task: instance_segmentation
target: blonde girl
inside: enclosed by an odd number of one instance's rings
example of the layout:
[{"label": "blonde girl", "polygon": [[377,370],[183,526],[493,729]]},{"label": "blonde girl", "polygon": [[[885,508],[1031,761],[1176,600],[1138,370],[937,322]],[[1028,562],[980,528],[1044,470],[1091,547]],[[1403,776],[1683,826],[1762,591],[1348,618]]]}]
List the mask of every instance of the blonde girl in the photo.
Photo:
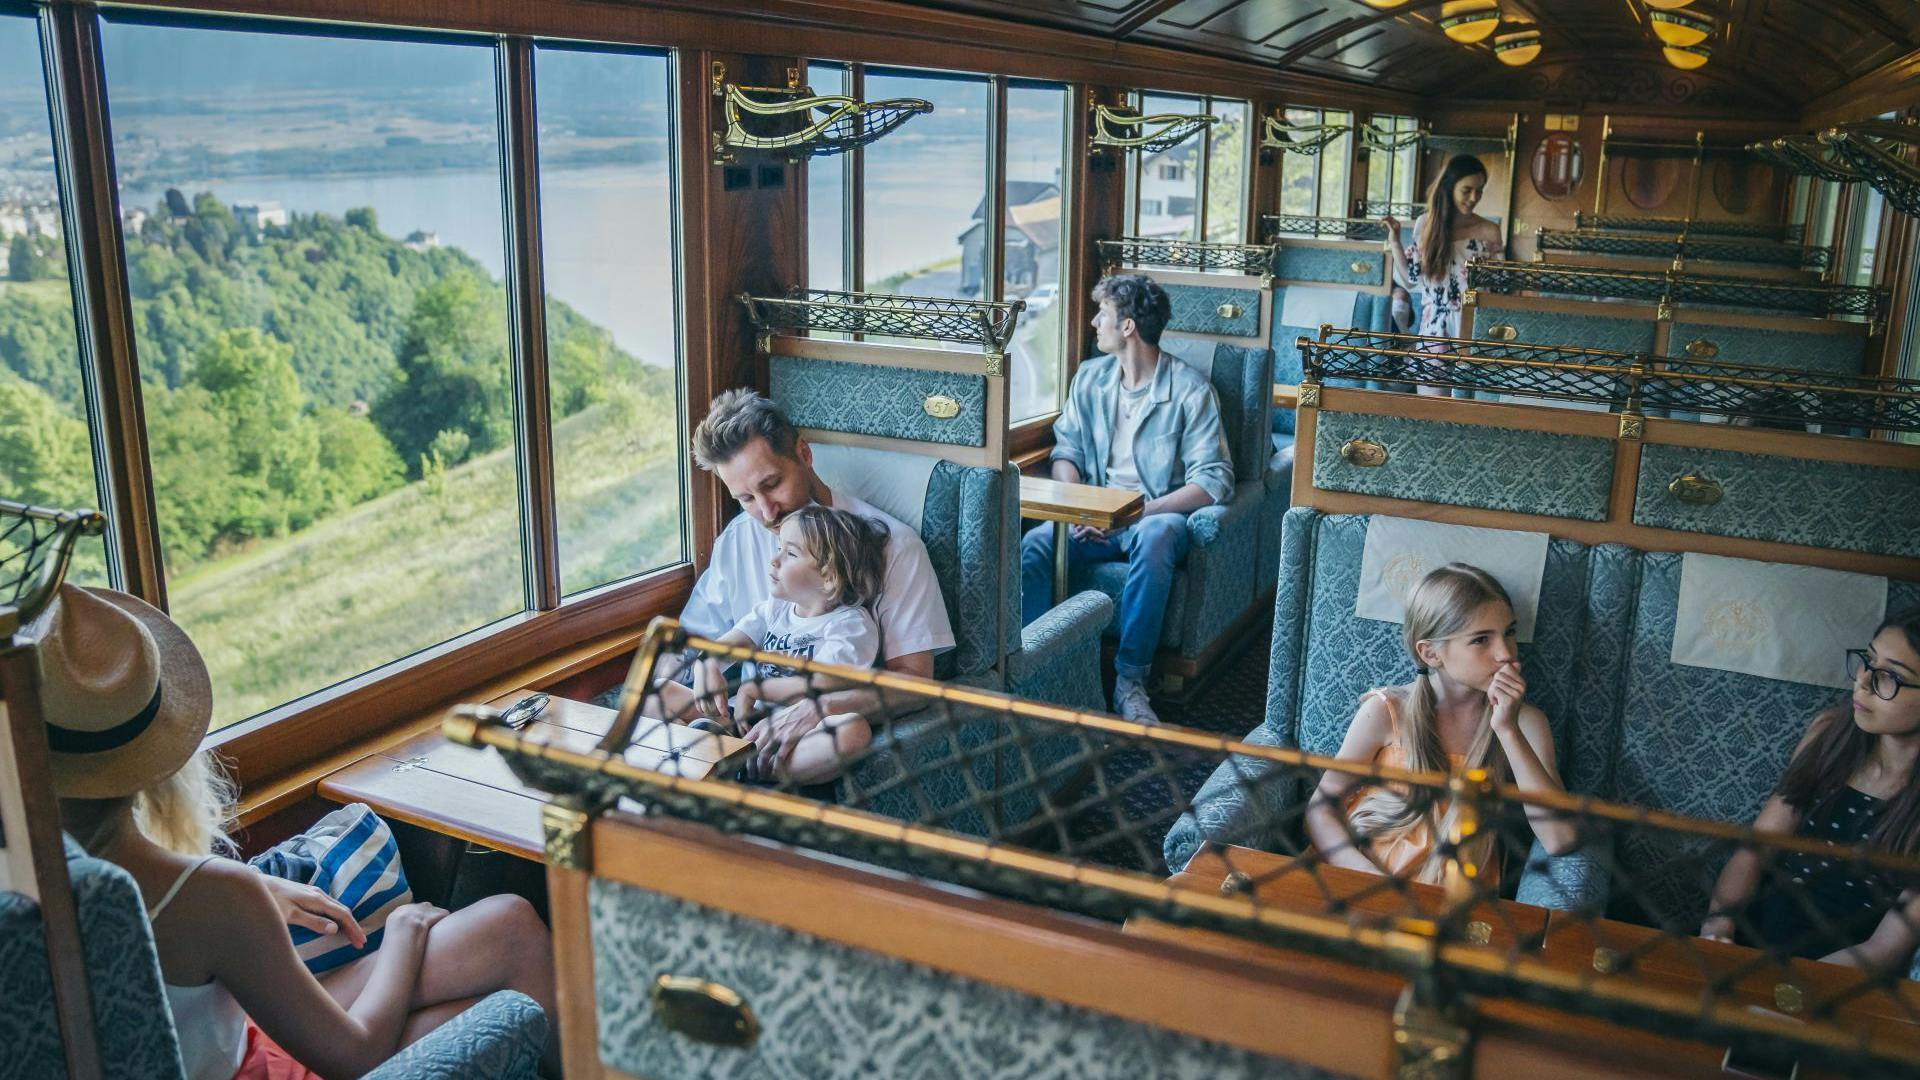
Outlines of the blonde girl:
[{"label": "blonde girl", "polygon": [[1905,972],[1920,941],[1920,883],[1850,862],[1842,849],[1860,845],[1908,856],[1920,854],[1920,661],[1920,608],[1887,619],[1865,649],[1848,650],[1848,669],[1854,681],[1849,701],[1817,716],[1797,747],[1779,786],[1753,823],[1753,829],[1822,841],[1836,849],[1828,854],[1780,854],[1769,868],[1752,848],[1732,856],[1718,879],[1700,936],[1769,947],[1790,954],[1839,964]]},{"label": "blonde girl", "polygon": [[[211,691],[205,665],[184,633],[160,611],[125,593],[63,586],[41,639],[42,703],[63,826],[90,854],[126,869],[144,896],[188,1080],[236,1080],[358,1077],[495,989],[519,989],[556,1016],[552,956],[545,926],[524,899],[494,896],[453,914],[424,902],[393,909],[379,949],[317,979],[302,963],[288,933],[289,922],[329,933],[337,927],[358,945],[366,939],[349,912],[317,890],[269,877],[227,856],[232,787],[210,755],[197,750],[211,717]],[[547,1068],[557,1074],[557,1038],[549,1040]]]},{"label": "blonde girl", "polygon": [[[1496,782],[1515,784],[1524,791],[1561,791],[1551,735],[1543,713],[1523,701],[1526,688],[1518,660],[1512,604],[1499,582],[1477,567],[1455,562],[1426,574],[1407,601],[1403,628],[1405,645],[1417,668],[1413,683],[1365,693],[1337,755],[1340,760],[1424,772],[1442,773],[1484,767]],[[1409,791],[1398,785],[1367,786],[1359,777],[1331,770],[1325,773],[1310,801],[1305,826],[1319,854],[1332,865],[1438,883],[1445,864],[1441,851],[1454,808],[1425,789]],[[1576,841],[1572,823],[1529,808],[1528,821],[1549,852],[1559,855]],[[1461,857],[1481,867],[1480,880],[1498,883],[1498,863],[1493,857],[1491,827]]]}]

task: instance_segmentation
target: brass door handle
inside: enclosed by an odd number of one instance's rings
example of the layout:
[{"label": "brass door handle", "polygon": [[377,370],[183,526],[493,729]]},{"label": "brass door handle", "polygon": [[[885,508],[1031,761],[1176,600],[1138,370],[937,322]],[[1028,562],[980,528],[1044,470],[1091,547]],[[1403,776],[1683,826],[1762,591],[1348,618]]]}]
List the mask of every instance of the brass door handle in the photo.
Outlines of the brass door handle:
[{"label": "brass door handle", "polygon": [[1723,496],[1722,488],[1717,481],[1697,474],[1684,474],[1673,479],[1668,486],[1668,491],[1673,498],[1691,505],[1708,506],[1716,504]]},{"label": "brass door handle", "polygon": [[752,1045],[760,1031],[757,1019],[743,997],[728,987],[695,977],[662,974],[656,979],[650,995],[652,1005],[662,1024],[672,1030],[696,1040],[722,1046],[743,1047]]},{"label": "brass door handle", "polygon": [[1375,268],[1373,263],[1365,260],[1354,260],[1350,265],[1350,270],[1356,274],[1362,274],[1367,273]]},{"label": "brass door handle", "polygon": [[1231,302],[1220,304],[1216,310],[1218,316],[1225,319],[1238,319],[1245,310],[1240,306]]},{"label": "brass door handle", "polygon": [[928,415],[937,419],[951,419],[959,415],[960,407],[958,400],[943,394],[933,394],[927,396],[923,403],[923,411]]},{"label": "brass door handle", "polygon": [[1716,343],[1710,340],[1702,339],[1697,339],[1688,343],[1684,348],[1686,355],[1696,358],[1705,359],[1716,357],[1719,351]]},{"label": "brass door handle", "polygon": [[1518,335],[1516,328],[1509,324],[1496,324],[1488,327],[1484,333],[1484,339],[1508,342],[1516,340]]},{"label": "brass door handle", "polygon": [[1389,452],[1383,444],[1366,439],[1352,439],[1343,444],[1339,451],[1341,458],[1356,467],[1369,468],[1383,466],[1389,459]]}]

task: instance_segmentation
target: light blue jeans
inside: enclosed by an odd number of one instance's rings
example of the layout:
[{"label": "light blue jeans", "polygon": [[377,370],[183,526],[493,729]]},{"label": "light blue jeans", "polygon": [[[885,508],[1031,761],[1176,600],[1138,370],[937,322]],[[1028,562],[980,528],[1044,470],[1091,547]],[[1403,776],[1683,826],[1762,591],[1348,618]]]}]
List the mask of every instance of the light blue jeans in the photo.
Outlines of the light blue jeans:
[{"label": "light blue jeans", "polygon": [[[1186,558],[1189,543],[1186,514],[1170,513],[1150,516],[1101,540],[1069,539],[1069,563],[1125,561],[1129,564],[1119,603],[1119,642],[1115,664],[1117,674],[1142,682],[1147,678],[1162,631],[1165,610],[1175,570]],[[1054,567],[1054,526],[1045,522],[1025,533],[1021,544],[1023,623],[1033,622],[1051,608]]]}]

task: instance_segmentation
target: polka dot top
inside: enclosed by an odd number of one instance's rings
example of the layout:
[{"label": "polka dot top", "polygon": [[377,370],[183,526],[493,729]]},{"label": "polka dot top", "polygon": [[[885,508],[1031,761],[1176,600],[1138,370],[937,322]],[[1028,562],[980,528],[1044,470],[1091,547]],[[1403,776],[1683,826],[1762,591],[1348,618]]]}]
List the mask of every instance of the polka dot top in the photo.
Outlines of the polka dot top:
[{"label": "polka dot top", "polygon": [[1796,956],[1818,958],[1867,939],[1901,892],[1899,885],[1879,872],[1849,860],[1846,850],[1867,840],[1887,802],[1849,786],[1805,815],[1796,833],[1799,838],[1821,840],[1833,846],[1832,852],[1782,854],[1765,874],[1743,922],[1742,944],[1772,947]]}]

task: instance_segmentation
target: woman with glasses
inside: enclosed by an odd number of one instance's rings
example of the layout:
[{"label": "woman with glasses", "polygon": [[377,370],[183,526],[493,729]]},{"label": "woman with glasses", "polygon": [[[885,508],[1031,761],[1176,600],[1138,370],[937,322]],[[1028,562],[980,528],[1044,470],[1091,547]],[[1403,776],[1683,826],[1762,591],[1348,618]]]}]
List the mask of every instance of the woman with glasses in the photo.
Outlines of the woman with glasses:
[{"label": "woman with glasses", "polygon": [[1852,687],[1850,702],[1819,714],[1796,750],[1780,784],[1752,825],[1758,831],[1785,833],[1822,844],[1819,851],[1775,854],[1770,863],[1748,848],[1734,855],[1720,874],[1700,936],[1769,948],[1776,952],[1880,970],[1906,970],[1920,942],[1920,880],[1867,864],[1856,852],[1861,845],[1896,855],[1920,855],[1920,655],[1920,608],[1887,619],[1866,648],[1847,651]]}]

